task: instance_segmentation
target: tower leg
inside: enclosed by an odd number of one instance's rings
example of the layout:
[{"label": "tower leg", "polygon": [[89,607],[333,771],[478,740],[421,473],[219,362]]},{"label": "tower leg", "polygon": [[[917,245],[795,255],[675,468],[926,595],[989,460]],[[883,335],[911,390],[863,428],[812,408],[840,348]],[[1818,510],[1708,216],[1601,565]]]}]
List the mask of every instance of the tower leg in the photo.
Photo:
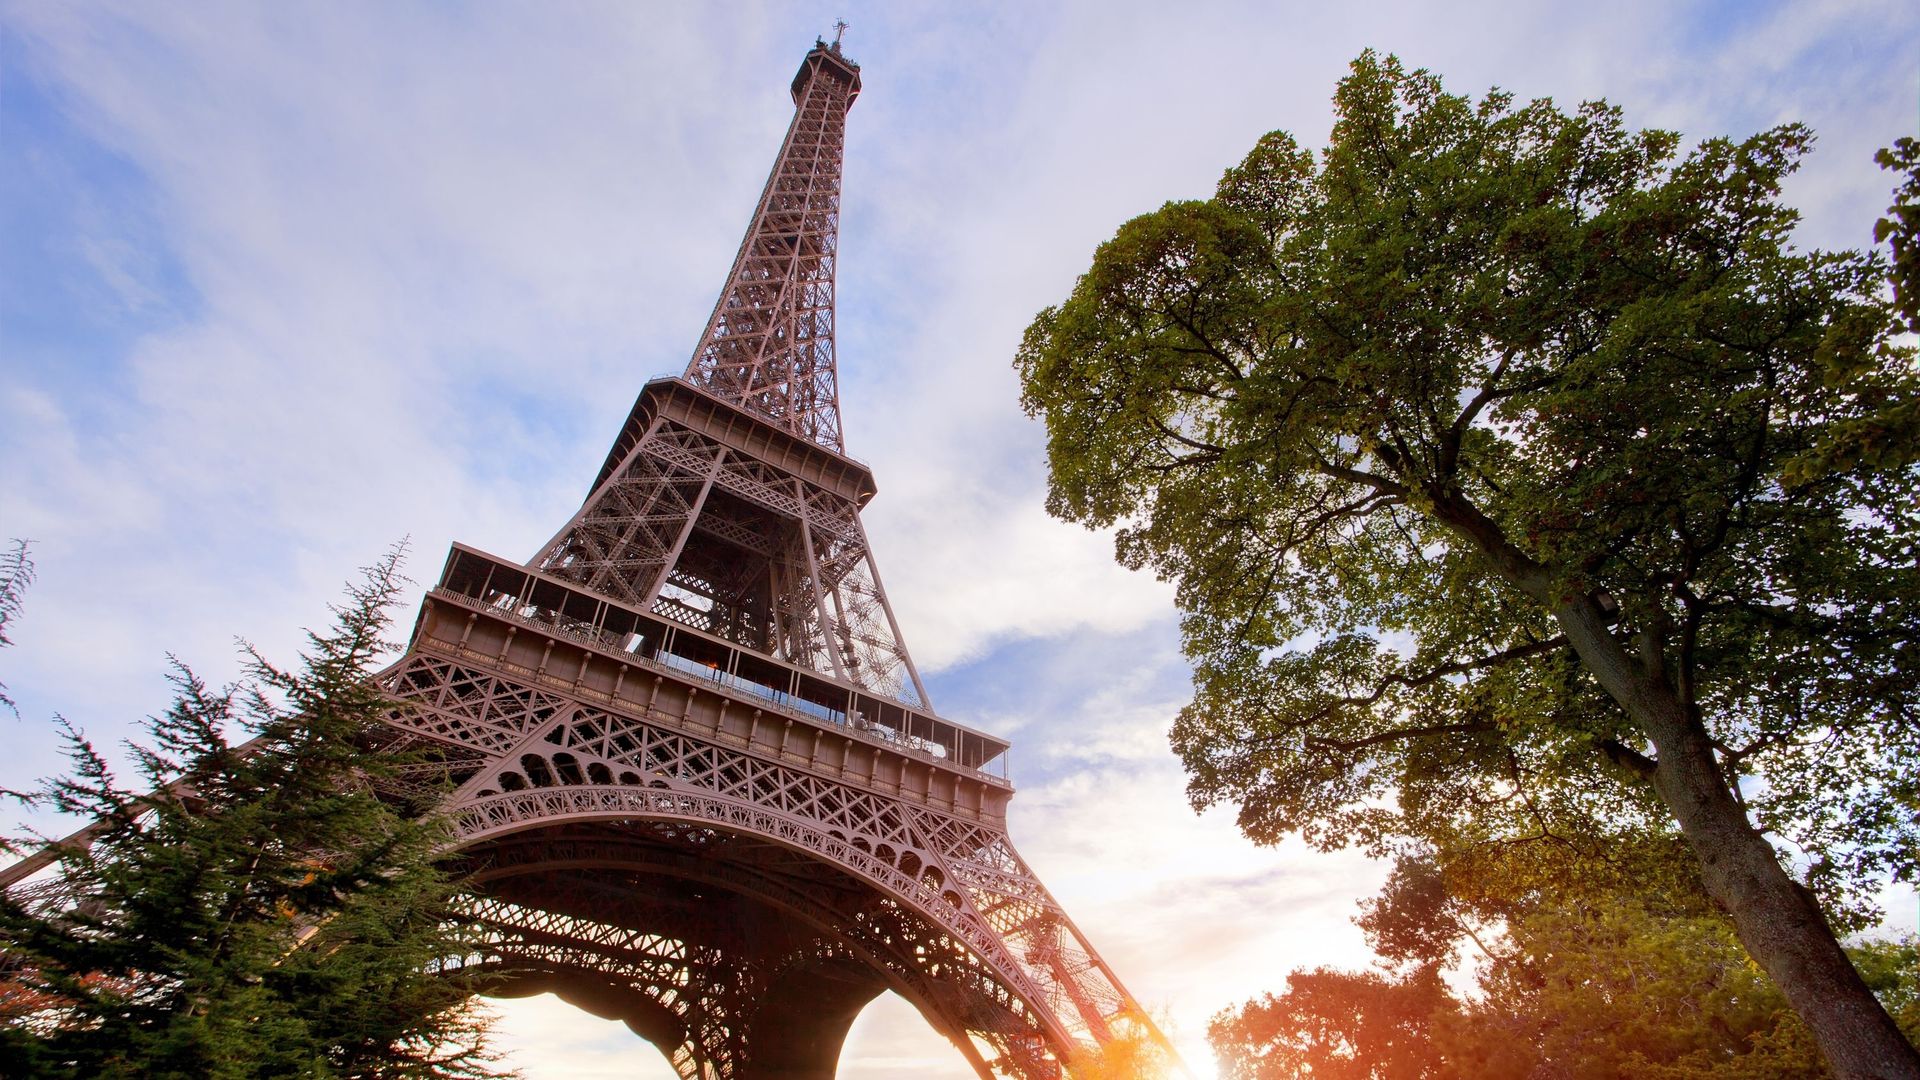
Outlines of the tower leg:
[{"label": "tower leg", "polygon": [[847,1033],[858,1014],[887,987],[885,981],[870,968],[843,961],[808,966],[769,987],[750,1024],[751,1058],[736,1074],[740,1080],[833,1080]]}]

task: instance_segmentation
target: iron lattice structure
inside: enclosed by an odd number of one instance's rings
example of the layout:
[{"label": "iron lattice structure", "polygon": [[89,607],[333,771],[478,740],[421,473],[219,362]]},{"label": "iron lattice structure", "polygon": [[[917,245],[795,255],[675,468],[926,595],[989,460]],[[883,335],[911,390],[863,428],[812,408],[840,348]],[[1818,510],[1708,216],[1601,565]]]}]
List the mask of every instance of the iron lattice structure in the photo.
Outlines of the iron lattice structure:
[{"label": "iron lattice structure", "polygon": [[[553,992],[650,1040],[688,1080],[832,1077],[851,1020],[881,991],[896,990],[952,1041],[981,1077],[1057,1078],[1074,1048],[1104,1044],[1137,1006],[1009,841],[1004,741],[934,714],[888,604],[859,515],[876,490],[867,467],[843,455],[833,350],[834,272],[845,117],[860,88],[859,70],[832,44],[810,50],[792,84],[796,113],[700,344],[684,374],[645,385],[580,511],[525,565],[456,544],[422,609],[406,654],[380,677],[395,702],[387,743],[416,754],[411,795],[442,791],[487,947],[456,962],[497,972],[506,994]],[[0,875],[8,886],[44,858]]]},{"label": "iron lattice structure", "polygon": [[792,432],[835,451],[843,451],[834,354],[835,264],[846,114],[860,91],[859,71],[832,47],[811,52],[792,83],[796,112],[729,275],[686,374],[689,381]]}]

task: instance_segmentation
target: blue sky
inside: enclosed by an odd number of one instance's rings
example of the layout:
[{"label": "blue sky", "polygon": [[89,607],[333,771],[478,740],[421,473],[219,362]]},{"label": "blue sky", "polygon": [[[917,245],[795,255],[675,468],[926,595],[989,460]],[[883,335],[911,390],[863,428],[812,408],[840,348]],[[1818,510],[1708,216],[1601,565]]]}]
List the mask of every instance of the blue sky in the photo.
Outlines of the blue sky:
[{"label": "blue sky", "polygon": [[[7,719],[0,785],[20,786],[58,766],[45,720],[58,711],[109,743],[165,702],[164,654],[176,652],[216,679],[232,673],[235,635],[287,657],[354,568],[409,535],[417,578],[431,578],[452,539],[523,558],[572,512],[640,382],[684,367],[790,114],[787,83],[804,50],[842,16],[866,87],[850,118],[838,320],[848,443],[881,482],[866,521],[907,639],[943,713],[1014,738],[1014,838],[1129,985],[1197,1048],[1209,1013],[1279,982],[1289,968],[1364,959],[1348,915],[1381,874],[1356,856],[1252,848],[1222,812],[1192,816],[1162,734],[1186,692],[1167,587],[1114,568],[1107,540],[1045,518],[1041,433],[1019,414],[1010,356],[1031,314],[1059,298],[1117,224],[1170,198],[1198,197],[1268,129],[1324,140],[1332,83],[1367,45],[1439,71],[1453,90],[1616,101],[1633,123],[1708,137],[1802,119],[1819,132],[1819,150],[1791,186],[1809,246],[1859,246],[1888,193],[1871,151],[1920,126],[1920,15],[1910,3],[1833,0],[1798,4],[1199,4],[1176,15],[1156,4],[748,4],[0,3],[0,535],[33,537],[41,575],[0,669],[25,718]],[[531,1076],[668,1075],[644,1045],[593,1019],[536,1002],[512,1006],[505,1026]],[[844,1064],[848,1077],[965,1076],[959,1057],[896,1002],[863,1019]]]}]

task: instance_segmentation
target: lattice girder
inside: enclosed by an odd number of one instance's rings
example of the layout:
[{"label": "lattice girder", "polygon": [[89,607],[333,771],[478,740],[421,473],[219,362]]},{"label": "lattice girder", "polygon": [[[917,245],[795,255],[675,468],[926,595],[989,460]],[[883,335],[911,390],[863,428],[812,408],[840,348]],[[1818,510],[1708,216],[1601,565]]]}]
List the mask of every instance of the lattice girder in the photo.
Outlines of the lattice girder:
[{"label": "lattice girder", "polygon": [[859,92],[859,70],[830,48],[811,52],[794,87],[796,111],[738,253],[686,373],[686,379],[786,430],[836,451],[842,447],[834,349],[835,264],[846,112]]},{"label": "lattice girder", "polygon": [[[448,812],[458,842],[473,845],[527,830],[581,822],[670,822],[769,841],[863,881],[875,894],[914,912],[996,972],[995,980],[1049,1020],[1049,1043],[1059,1051],[1077,1040],[1099,1041],[1130,1002],[998,827],[903,803],[895,798],[688,732],[668,719],[643,718],[503,681],[488,682],[449,660],[418,654],[399,664],[389,684],[415,708],[396,714],[395,722],[424,734],[481,732],[496,746],[492,730],[479,727],[476,717],[514,716],[520,737],[465,781]],[[506,705],[478,692],[448,693],[442,686],[490,688]]]},{"label": "lattice girder", "polygon": [[[522,832],[468,849],[474,884],[485,892],[473,910],[490,932],[490,955],[473,959],[498,971],[543,972],[542,988],[560,988],[555,969],[569,965],[597,977],[588,985],[602,993],[594,1011],[628,1020],[657,1042],[688,1076],[830,1075],[846,1025],[870,998],[890,987],[916,1005],[985,1076],[1051,1076],[1051,1071],[1014,1068],[1044,1036],[1035,1013],[974,954],[938,927],[829,866],[773,844],[711,832],[663,832],[660,823],[625,823]],[[714,984],[715,1001],[703,997],[703,971],[713,955],[723,955],[730,975]],[[619,1009],[604,993],[614,983],[625,987],[636,1007]],[[661,1039],[661,1014],[681,1019],[670,1040]],[[536,911],[517,902],[529,896],[543,896],[549,910]],[[700,1026],[715,1016],[729,1017],[723,1031]],[[975,1043],[993,1048],[993,1066],[975,1052]],[[805,1058],[820,1064],[816,1071],[791,1071]],[[826,1007],[832,994],[840,994],[841,1011]]]},{"label": "lattice girder", "polygon": [[690,426],[693,420],[656,415],[569,523],[545,546],[531,565],[619,601],[639,605],[678,622],[911,704],[928,702],[886,598],[859,515],[858,501]]}]

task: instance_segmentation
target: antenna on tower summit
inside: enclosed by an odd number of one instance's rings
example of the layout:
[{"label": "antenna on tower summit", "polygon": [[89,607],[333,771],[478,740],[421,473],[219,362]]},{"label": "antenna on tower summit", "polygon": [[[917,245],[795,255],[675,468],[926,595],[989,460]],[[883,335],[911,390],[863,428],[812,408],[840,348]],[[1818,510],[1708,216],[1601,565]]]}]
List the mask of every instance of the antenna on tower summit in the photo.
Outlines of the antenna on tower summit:
[{"label": "antenna on tower summit", "polygon": [[851,26],[843,19],[839,19],[834,25],[836,32],[836,36],[832,46],[834,52],[839,52],[842,38],[845,32]]}]

